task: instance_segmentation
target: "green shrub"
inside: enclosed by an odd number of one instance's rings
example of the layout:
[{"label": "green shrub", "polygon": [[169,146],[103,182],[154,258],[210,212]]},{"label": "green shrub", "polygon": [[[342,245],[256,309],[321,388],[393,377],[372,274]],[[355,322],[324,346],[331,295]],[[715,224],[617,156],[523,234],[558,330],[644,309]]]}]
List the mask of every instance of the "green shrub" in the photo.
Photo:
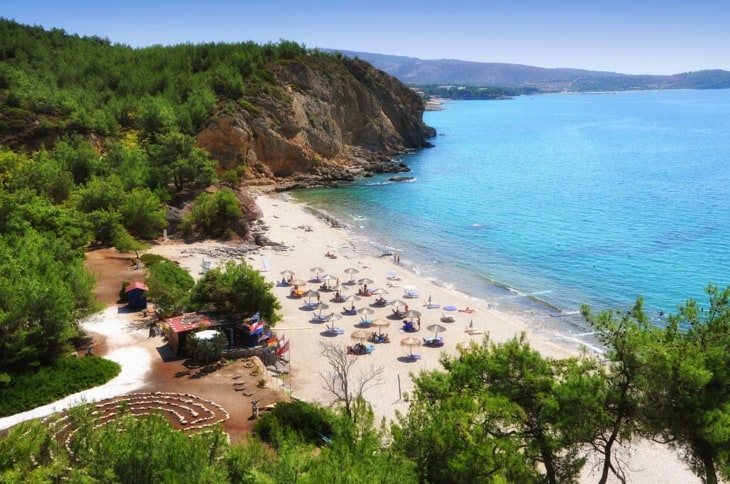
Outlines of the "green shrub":
[{"label": "green shrub", "polygon": [[0,416],[11,415],[29,410],[52,402],[71,394],[97,386],[107,382],[119,374],[121,368],[118,363],[94,356],[81,358],[71,357],[59,359],[52,364],[31,373],[12,375],[9,384],[0,385]]},{"label": "green shrub", "polygon": [[257,436],[275,448],[285,440],[293,435],[303,442],[320,446],[324,443],[323,436],[333,436],[333,414],[328,410],[320,406],[311,403],[299,401],[291,402],[280,402],[269,412],[263,414],[256,424],[254,431]]}]

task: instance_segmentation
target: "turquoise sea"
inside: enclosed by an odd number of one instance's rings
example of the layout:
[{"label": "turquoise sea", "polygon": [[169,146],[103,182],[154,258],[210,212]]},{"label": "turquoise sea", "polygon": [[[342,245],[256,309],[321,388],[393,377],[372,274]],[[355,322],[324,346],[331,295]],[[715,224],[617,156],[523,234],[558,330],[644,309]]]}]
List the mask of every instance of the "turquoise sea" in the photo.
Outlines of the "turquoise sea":
[{"label": "turquoise sea", "polygon": [[730,90],[704,91],[652,91],[593,94],[537,95],[499,101],[463,101],[446,103],[443,111],[426,112],[423,119],[437,130],[434,147],[402,156],[411,169],[412,182],[388,182],[389,175],[366,178],[340,188],[295,191],[295,198],[348,224],[363,247],[375,255],[395,250],[403,264],[429,278],[506,310],[518,312],[540,328],[547,324],[579,335],[584,329],[578,316],[553,317],[577,311],[584,302],[596,310],[629,308],[638,296],[644,296],[647,311],[659,321],[661,312],[673,312],[690,297],[706,305],[705,288],[709,282],[724,288],[730,284]]}]

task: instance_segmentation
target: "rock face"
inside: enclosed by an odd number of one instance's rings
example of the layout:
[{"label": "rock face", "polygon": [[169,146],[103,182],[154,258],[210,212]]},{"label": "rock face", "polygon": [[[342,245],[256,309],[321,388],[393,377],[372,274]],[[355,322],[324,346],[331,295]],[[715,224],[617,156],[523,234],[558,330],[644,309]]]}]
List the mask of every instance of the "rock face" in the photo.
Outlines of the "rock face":
[{"label": "rock face", "polygon": [[291,187],[330,185],[379,172],[408,172],[407,166],[390,161],[392,157],[407,150],[431,146],[426,139],[435,136],[435,131],[423,123],[422,116],[426,106],[421,97],[395,78],[360,60],[314,55],[302,62],[296,61],[275,65],[274,72],[280,86],[279,91],[253,96],[240,103],[228,104],[197,136],[198,145],[210,152],[223,171],[244,167],[247,185],[275,184]]}]

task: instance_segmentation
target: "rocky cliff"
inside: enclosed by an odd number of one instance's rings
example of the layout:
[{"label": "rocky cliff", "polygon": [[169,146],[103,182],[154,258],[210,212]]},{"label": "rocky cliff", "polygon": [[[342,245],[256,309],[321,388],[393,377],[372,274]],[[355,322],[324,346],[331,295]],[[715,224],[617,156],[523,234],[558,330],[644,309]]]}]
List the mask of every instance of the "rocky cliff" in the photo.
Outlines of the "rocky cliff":
[{"label": "rocky cliff", "polygon": [[360,60],[330,56],[308,56],[305,61],[293,61],[276,64],[272,69],[280,87],[222,107],[197,137],[198,145],[210,152],[222,170],[245,169],[245,180],[248,185],[275,184],[286,188],[319,185],[329,185],[378,172],[396,172],[409,170],[404,165],[392,162],[392,157],[407,150],[430,146],[427,140],[436,133],[421,120],[426,105],[421,97],[395,78]]}]

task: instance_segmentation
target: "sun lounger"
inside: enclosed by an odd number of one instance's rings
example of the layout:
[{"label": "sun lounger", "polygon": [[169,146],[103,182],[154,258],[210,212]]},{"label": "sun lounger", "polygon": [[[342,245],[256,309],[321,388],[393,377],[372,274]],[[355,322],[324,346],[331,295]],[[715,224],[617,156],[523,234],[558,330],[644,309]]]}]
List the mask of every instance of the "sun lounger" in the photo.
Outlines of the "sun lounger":
[{"label": "sun lounger", "polygon": [[408,355],[409,360],[410,359],[414,359],[414,360],[423,358],[422,357],[422,355],[417,353],[412,353]]},{"label": "sun lounger", "polygon": [[418,294],[415,288],[415,287],[410,286],[406,286],[405,288],[404,286],[404,297],[407,298],[417,298]]},{"label": "sun lounger", "polygon": [[341,328],[334,326],[326,326],[329,331],[330,332],[336,334],[344,334],[345,332],[345,330]]}]

